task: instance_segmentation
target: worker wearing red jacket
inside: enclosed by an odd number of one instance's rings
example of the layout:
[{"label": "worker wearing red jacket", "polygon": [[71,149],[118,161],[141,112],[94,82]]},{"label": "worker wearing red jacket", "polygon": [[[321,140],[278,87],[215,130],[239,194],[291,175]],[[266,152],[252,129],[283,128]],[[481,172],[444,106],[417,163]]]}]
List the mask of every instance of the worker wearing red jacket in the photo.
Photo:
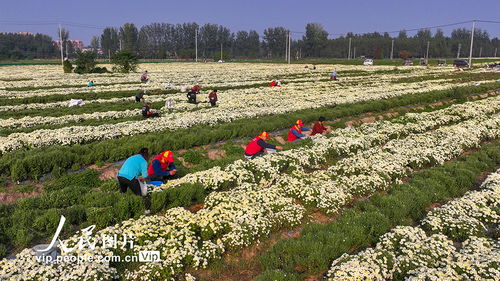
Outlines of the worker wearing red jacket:
[{"label": "worker wearing red jacket", "polygon": [[255,157],[260,156],[264,154],[264,152],[271,153],[275,153],[277,149],[278,150],[284,149],[280,146],[276,146],[271,144],[266,143],[265,141],[270,139],[269,134],[266,132],[262,132],[259,136],[255,137],[247,146],[245,150],[245,154],[244,154],[247,159],[254,159]]},{"label": "worker wearing red jacket", "polygon": [[297,120],[295,125],[292,127],[291,127],[289,131],[287,140],[290,142],[292,142],[297,141],[297,140],[306,138],[308,136],[305,134],[303,134],[303,131],[310,131],[310,129],[308,128],[302,127],[304,126],[302,120]]},{"label": "worker wearing red jacket", "polygon": [[281,87],[281,82],[278,80],[272,80],[270,84],[270,87]]},{"label": "worker wearing red jacket", "polygon": [[164,151],[154,158],[148,168],[148,178],[152,180],[163,181],[174,176],[177,170],[174,162],[173,155],[173,151]]}]

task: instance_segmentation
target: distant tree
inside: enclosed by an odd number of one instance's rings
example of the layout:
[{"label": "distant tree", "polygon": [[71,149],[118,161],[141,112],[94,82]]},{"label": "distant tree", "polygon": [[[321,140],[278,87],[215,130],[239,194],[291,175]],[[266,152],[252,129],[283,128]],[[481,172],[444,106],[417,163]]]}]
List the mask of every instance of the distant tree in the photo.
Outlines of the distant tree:
[{"label": "distant tree", "polygon": [[398,38],[400,39],[404,39],[408,38],[406,30],[401,30],[400,32],[399,30]]},{"label": "distant tree", "polygon": [[470,36],[471,32],[468,30],[464,28],[457,28],[459,29],[454,29],[451,33],[451,38],[456,39],[465,39],[465,40],[470,38]]},{"label": "distant tree", "polygon": [[69,31],[63,28],[59,29],[58,30],[58,35],[60,35],[60,38],[59,38],[61,46],[66,55],[66,57],[69,57],[68,47]]},{"label": "distant tree", "polygon": [[119,71],[117,72],[127,73],[131,71],[135,71],[137,67],[138,60],[136,54],[128,50],[124,50],[116,53],[112,56],[111,61],[115,66],[113,67],[113,71]]},{"label": "distant tree", "polygon": [[100,48],[100,38],[98,36],[94,36],[91,38],[90,47],[92,50],[93,51],[97,53]]},{"label": "distant tree", "polygon": [[115,28],[109,27],[108,27],[104,29],[100,39],[100,44],[104,54],[106,56],[111,59],[111,55],[115,53],[119,48],[119,36],[118,32]]},{"label": "distant tree", "polygon": [[137,52],[138,40],[138,31],[136,27],[133,23],[125,23],[120,29],[120,34],[119,32],[121,43],[121,50],[128,50],[133,52]]},{"label": "distant tree", "polygon": [[443,39],[445,37],[444,34],[443,30],[439,28],[436,31],[435,35],[434,33],[434,38],[439,39]]},{"label": "distant tree", "polygon": [[0,59],[14,59],[37,58],[45,59],[50,58],[59,57],[59,50],[53,42],[52,38],[50,36],[42,34],[34,34],[36,35],[28,34],[6,33],[0,33]]},{"label": "distant tree", "polygon": [[268,57],[276,57],[283,56],[284,58],[285,53],[286,39],[288,34],[288,30],[283,27],[276,27],[274,28],[268,28],[264,30],[264,39],[263,46],[266,51]]},{"label": "distant tree", "polygon": [[328,32],[326,32],[321,24],[317,23],[308,23],[306,26],[306,32],[304,36],[303,35],[303,39],[305,46],[305,51],[307,56],[316,57],[320,57],[325,49],[327,42]]},{"label": "distant tree", "polygon": [[96,61],[95,60],[97,56],[98,55],[94,52],[90,51],[86,51],[82,52],[77,50],[76,55],[77,57],[75,61],[76,67],[74,71],[76,73],[82,74],[85,73],[90,73],[94,72],[94,69],[96,65]]},{"label": "distant tree", "polygon": [[431,33],[430,29],[420,29],[415,36],[415,38],[430,38],[432,37],[432,33]]}]

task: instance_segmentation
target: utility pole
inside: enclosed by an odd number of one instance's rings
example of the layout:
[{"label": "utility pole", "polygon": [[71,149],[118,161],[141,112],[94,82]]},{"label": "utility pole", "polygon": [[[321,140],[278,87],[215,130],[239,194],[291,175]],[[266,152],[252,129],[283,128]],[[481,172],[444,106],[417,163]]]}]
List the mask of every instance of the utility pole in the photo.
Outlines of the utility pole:
[{"label": "utility pole", "polygon": [[60,24],[59,23],[59,28],[60,44],[60,49],[61,59],[61,63],[64,64],[63,52],[63,48],[62,33],[62,29]]},{"label": "utility pole", "polygon": [[482,47],[480,47],[479,57],[483,56],[482,55]]},{"label": "utility pole", "polygon": [[221,62],[223,59],[223,43],[221,43]]},{"label": "utility pole", "polygon": [[497,48],[495,48],[494,56],[496,59],[497,55]]},{"label": "utility pole", "polygon": [[475,28],[475,22],[473,19],[472,24],[471,41],[470,47],[469,62],[469,68],[473,67],[472,66],[472,61],[473,47],[473,43]]},{"label": "utility pole", "polygon": [[390,58],[392,61],[393,57],[394,43],[394,38],[391,43],[391,51]]},{"label": "utility pole", "polygon": [[351,39],[352,39],[350,36],[349,40],[348,49],[349,47],[348,54],[348,60],[350,60],[351,56]]},{"label": "utility pole", "polygon": [[460,55],[461,45],[461,43],[458,44],[457,59],[458,59]]},{"label": "utility pole", "polygon": [[288,64],[292,63],[291,62],[291,34],[289,30],[288,39]]},{"label": "utility pole", "polygon": [[356,57],[356,47],[353,47],[353,59],[357,58]]},{"label": "utility pole", "polygon": [[198,34],[196,33],[198,33],[197,29],[195,29],[195,62],[198,62],[198,47],[197,40]]},{"label": "utility pole", "polygon": [[427,45],[426,56],[426,64],[428,64],[428,57],[429,51],[430,41],[427,41]]},{"label": "utility pole", "polygon": [[285,45],[285,61],[288,61],[288,45],[289,37],[288,39],[289,33],[286,38]]}]

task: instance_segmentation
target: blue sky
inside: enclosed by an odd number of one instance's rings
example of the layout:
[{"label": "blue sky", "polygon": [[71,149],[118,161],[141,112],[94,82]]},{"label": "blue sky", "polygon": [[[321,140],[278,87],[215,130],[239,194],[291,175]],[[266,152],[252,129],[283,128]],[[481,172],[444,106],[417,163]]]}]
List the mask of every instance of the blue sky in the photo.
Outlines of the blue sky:
[{"label": "blue sky", "polygon": [[[261,33],[267,27],[283,26],[294,31],[303,32],[306,24],[310,22],[320,22],[331,35],[349,32],[360,33],[377,31],[381,32],[424,27],[466,21],[473,19],[500,21],[500,0],[436,0],[432,1],[424,0],[411,1],[391,0],[376,0],[325,1],[313,0],[304,1],[280,0],[251,0],[247,1],[233,0],[219,0],[209,1],[193,0],[171,1],[151,0],[147,1],[135,0],[22,0],[14,1],[2,0],[0,6],[0,32],[15,32],[24,31],[46,33],[56,38],[57,25],[44,23],[69,22],[91,25],[96,27],[109,26],[119,26],[127,22],[134,22],[138,27],[154,22],[179,23],[195,21],[200,24],[211,23],[224,25],[233,31],[254,29]],[[101,29],[70,26],[63,26],[70,30],[70,39],[79,39],[88,44],[91,37],[101,33]],[[500,37],[500,24],[479,23],[478,27],[487,30],[491,37]],[[442,29],[448,34],[454,27],[470,27],[470,23]],[[303,35],[295,32],[294,38],[298,39]],[[36,25],[24,25],[31,22]]]}]

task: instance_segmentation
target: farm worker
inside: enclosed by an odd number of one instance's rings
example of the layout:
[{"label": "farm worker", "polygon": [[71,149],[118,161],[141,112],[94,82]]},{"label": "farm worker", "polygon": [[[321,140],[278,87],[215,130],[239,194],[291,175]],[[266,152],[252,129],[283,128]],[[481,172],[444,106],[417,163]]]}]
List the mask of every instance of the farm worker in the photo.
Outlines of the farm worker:
[{"label": "farm worker", "polygon": [[197,84],[198,85],[193,86],[191,90],[197,92],[198,94],[201,89],[201,86]]},{"label": "farm worker", "polygon": [[188,103],[197,104],[196,98],[197,92],[197,91],[192,90],[187,93]]},{"label": "farm worker", "polygon": [[90,87],[94,86],[94,81],[89,81],[87,84],[88,87]]},{"label": "farm worker", "polygon": [[138,154],[130,157],[126,160],[120,169],[117,174],[117,179],[119,183],[121,192],[125,193],[129,187],[134,194],[141,196],[141,189],[139,181],[144,182],[146,177],[148,176],[148,166],[149,154],[147,148],[141,148]]},{"label": "farm worker", "polygon": [[135,101],[138,102],[144,102],[144,95],[146,94],[146,90],[142,90],[138,92],[135,97]]},{"label": "farm worker", "polygon": [[327,126],[324,126],[324,123],[326,119],[324,117],[320,117],[318,121],[313,126],[311,135],[322,134],[331,131],[331,127]]},{"label": "farm worker", "polygon": [[330,79],[335,80],[337,80],[337,72],[335,71],[333,71],[331,75]]},{"label": "farm worker", "polygon": [[159,116],[159,114],[157,112],[151,111],[152,106],[152,102],[149,100],[148,99],[142,109],[142,114],[144,118],[160,117]]},{"label": "farm worker", "polygon": [[141,82],[148,82],[149,79],[148,72],[146,69],[141,76]]},{"label": "farm worker", "polygon": [[308,128],[303,127],[303,123],[302,120],[297,120],[294,126],[290,128],[288,135],[288,139],[286,139],[290,142],[296,141],[299,139],[303,139],[307,137],[306,135],[301,132],[306,131],[310,131],[310,129]]},{"label": "farm worker", "polygon": [[260,156],[264,154],[264,152],[271,153],[276,153],[276,150],[280,150],[284,149],[280,146],[276,146],[271,144],[266,143],[265,141],[270,139],[269,134],[266,132],[262,132],[259,136],[255,137],[247,146],[245,150],[244,156],[248,159],[253,159],[258,156]]},{"label": "farm worker", "polygon": [[148,168],[148,179],[154,180],[163,181],[174,176],[177,170],[175,164],[174,165],[173,152],[171,151],[168,150],[164,151],[154,158]]},{"label": "farm worker", "polygon": [[281,82],[278,80],[272,80],[270,84],[270,87],[281,87]]},{"label": "farm worker", "polygon": [[217,94],[218,90],[216,89],[214,90],[210,93],[208,97],[211,105],[212,107],[216,106],[217,99],[218,101]]}]

